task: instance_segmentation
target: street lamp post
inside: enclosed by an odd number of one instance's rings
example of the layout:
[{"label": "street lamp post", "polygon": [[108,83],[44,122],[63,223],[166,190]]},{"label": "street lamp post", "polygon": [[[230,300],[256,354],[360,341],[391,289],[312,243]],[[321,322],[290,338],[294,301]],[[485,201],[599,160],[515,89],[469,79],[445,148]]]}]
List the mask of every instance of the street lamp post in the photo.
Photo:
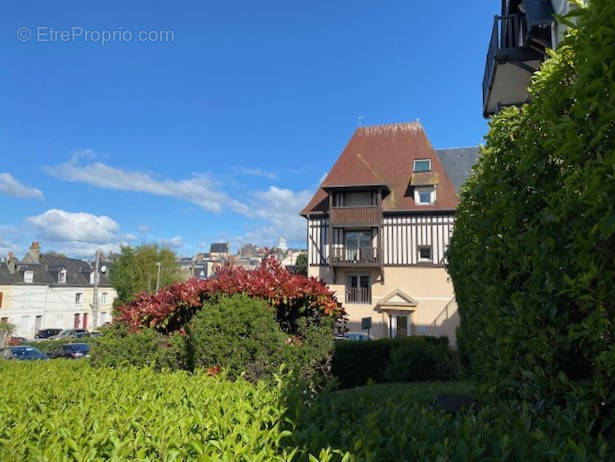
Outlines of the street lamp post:
[{"label": "street lamp post", "polygon": [[160,280],[161,264],[161,263],[162,262],[156,262],[157,270],[156,290],[157,293],[159,289]]}]

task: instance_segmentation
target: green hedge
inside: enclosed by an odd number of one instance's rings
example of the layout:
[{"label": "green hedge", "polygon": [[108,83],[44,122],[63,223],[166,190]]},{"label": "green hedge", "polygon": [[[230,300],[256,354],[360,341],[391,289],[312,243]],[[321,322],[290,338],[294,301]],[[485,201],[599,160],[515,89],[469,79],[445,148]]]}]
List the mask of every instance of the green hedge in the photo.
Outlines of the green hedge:
[{"label": "green hedge", "polygon": [[220,376],[213,378],[204,373],[156,372],[149,368],[94,368],[86,361],[57,360],[38,362],[0,361],[0,458],[5,462],[32,460],[139,460],[276,461],[337,462],[421,460],[428,461],[600,461],[615,460],[612,446],[601,436],[593,436],[591,427],[573,410],[554,409],[540,416],[527,406],[506,405],[494,407],[485,404],[479,413],[446,414],[428,405],[435,394],[442,392],[472,392],[472,384],[451,382],[379,385],[324,394],[307,405],[284,380],[251,382],[240,379],[232,381]]},{"label": "green hedge", "polygon": [[142,329],[141,332],[133,333],[124,324],[116,323],[102,329],[103,336],[91,340],[90,362],[97,367],[118,367],[133,366],[142,367],[147,366],[158,370],[163,369],[179,370],[187,368],[186,346],[184,337],[177,335],[166,336],[152,329]]},{"label": "green hedge", "polygon": [[338,341],[335,346],[332,368],[332,375],[338,380],[341,387],[346,388],[365,385],[369,382],[379,383],[397,381],[451,380],[458,376],[459,371],[455,353],[448,348],[448,339],[444,337],[420,337],[403,337],[363,342],[345,341]]},{"label": "green hedge", "polygon": [[462,191],[448,257],[461,319],[461,342],[472,363],[472,369],[491,391],[501,396],[521,398],[537,408],[582,403],[584,411],[602,430],[615,428],[615,164],[615,3],[611,0],[591,0],[589,7],[576,10],[578,24],[533,79],[530,89],[531,102],[518,109],[509,107],[493,118],[479,164]]},{"label": "green hedge", "polygon": [[263,382],[255,384],[240,380],[232,382],[199,374],[190,375],[184,372],[156,373],[147,368],[114,369],[108,368],[93,368],[85,361],[58,360],[41,362],[0,361],[0,458],[4,462],[45,460],[50,461],[73,460],[146,460],[167,461],[178,460],[286,461],[291,459],[290,452],[282,447],[283,440],[288,437],[283,428],[282,386]]},{"label": "green hedge", "polygon": [[479,413],[463,412],[456,415],[447,414],[429,405],[438,393],[465,393],[473,391],[467,383],[439,382],[423,382],[408,384],[383,384],[322,394],[315,403],[290,407],[289,419],[293,424],[293,437],[286,442],[300,448],[301,460],[309,460],[309,454],[318,454],[325,448],[336,448],[330,460],[338,462],[423,461],[448,461],[471,462],[477,461],[510,462],[530,461],[553,462],[599,462],[615,460],[614,444],[603,436],[592,434],[592,426],[573,409],[554,408],[540,416],[531,406],[505,402],[497,404],[483,404]]}]

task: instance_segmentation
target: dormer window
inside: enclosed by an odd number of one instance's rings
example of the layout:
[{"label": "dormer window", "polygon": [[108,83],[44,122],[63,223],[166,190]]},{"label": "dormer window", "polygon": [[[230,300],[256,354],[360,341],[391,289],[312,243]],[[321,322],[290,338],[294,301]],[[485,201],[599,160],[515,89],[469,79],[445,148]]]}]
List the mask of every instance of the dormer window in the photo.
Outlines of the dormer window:
[{"label": "dormer window", "polygon": [[32,283],[33,281],[33,271],[31,270],[28,270],[24,271],[24,282],[27,283]]},{"label": "dormer window", "polygon": [[415,173],[426,172],[430,172],[431,170],[431,159],[416,159],[418,160],[414,160],[414,166],[413,170]]},{"label": "dormer window", "polygon": [[67,275],[66,269],[63,269],[58,272],[58,283],[62,283],[60,284],[66,283],[66,273]]},{"label": "dormer window", "polygon": [[414,198],[417,205],[429,205],[434,203],[436,199],[436,190],[434,186],[430,186],[426,187],[416,187],[415,190]]}]

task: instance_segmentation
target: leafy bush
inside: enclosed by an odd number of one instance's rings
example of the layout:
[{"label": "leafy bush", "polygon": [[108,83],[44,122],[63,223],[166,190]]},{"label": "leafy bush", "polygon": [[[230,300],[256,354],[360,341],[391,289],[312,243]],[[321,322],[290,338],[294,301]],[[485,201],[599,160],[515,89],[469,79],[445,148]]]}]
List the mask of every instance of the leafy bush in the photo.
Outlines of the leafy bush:
[{"label": "leafy bush", "polygon": [[85,361],[57,361],[40,362],[0,361],[0,452],[3,462],[31,460],[201,460],[266,461],[400,461],[404,460],[591,461],[614,460],[613,446],[603,436],[592,436],[592,427],[573,410],[553,409],[544,415],[538,415],[526,405],[484,406],[479,413],[446,414],[428,406],[434,395],[441,392],[472,392],[471,384],[437,383],[380,385],[320,395],[318,400],[309,404],[292,400],[284,381],[250,383],[244,380],[227,381],[223,376],[210,377],[205,373],[165,372],[157,373],[148,368],[93,368]]},{"label": "leafy bush", "polygon": [[615,460],[614,444],[603,436],[592,435],[592,425],[573,408],[567,409],[555,408],[540,416],[529,406],[506,402],[501,404],[483,404],[479,413],[464,411],[456,415],[445,413],[429,405],[438,393],[469,393],[473,388],[466,383],[433,383],[425,382],[412,384],[385,384],[321,394],[317,400],[309,405],[301,403],[289,406],[289,419],[293,436],[285,442],[292,448],[299,448],[299,460],[311,460],[309,455],[328,451],[332,461],[340,462],[367,461],[486,461],[510,462],[523,461],[579,462]]},{"label": "leafy bush", "polygon": [[385,376],[389,381],[396,382],[406,382],[436,380],[451,380],[457,377],[457,371],[452,357],[447,350],[436,344],[427,342],[418,337],[414,339],[410,338],[407,341],[394,346],[390,353],[390,358],[385,371]]},{"label": "leafy bush", "polygon": [[263,260],[259,268],[251,270],[226,265],[218,270],[217,277],[205,280],[194,279],[165,288],[153,295],[143,293],[135,297],[134,301],[118,308],[117,321],[125,323],[133,330],[138,330],[144,327],[152,327],[166,333],[182,330],[191,317],[209,301],[215,301],[217,297],[236,294],[241,294],[266,301],[268,305],[274,308],[277,321],[284,331],[290,334],[296,334],[301,317],[317,321],[322,318],[330,318],[341,322],[346,314],[332,292],[320,281],[300,275],[291,275],[275,258],[268,258]]},{"label": "leafy bush", "polygon": [[231,297],[222,297],[217,302],[206,304],[202,310],[196,313],[189,323],[188,340],[191,366],[205,368],[213,367],[219,365],[233,377],[243,373],[250,379],[257,379],[270,375],[277,370],[282,363],[285,340],[289,337],[281,329],[276,321],[274,312],[264,301],[250,298],[244,295],[235,295]]},{"label": "leafy bush", "polygon": [[91,340],[92,348],[90,353],[92,365],[97,367],[108,366],[112,367],[135,366],[147,366],[158,369],[185,369],[187,365],[185,339],[179,335],[172,335],[168,336],[161,334],[153,329],[146,328],[137,333],[131,332],[128,327],[120,323],[116,323],[102,329],[103,336]]},{"label": "leafy bush", "polygon": [[448,347],[448,339],[433,337],[400,337],[392,339],[383,339],[366,342],[341,341],[336,344],[333,359],[332,375],[337,378],[341,387],[346,388],[364,385],[371,381],[377,383],[393,381],[449,380],[456,377],[458,373],[458,367],[453,353]]},{"label": "leafy bush", "polygon": [[1,322],[0,325],[0,347],[4,347],[8,345],[10,336],[15,329],[14,325],[7,322]]},{"label": "leafy bush", "polygon": [[318,324],[310,322],[306,319],[300,319],[298,325],[297,336],[288,338],[286,347],[284,351],[284,361],[288,368],[295,373],[305,386],[313,390],[322,386],[330,374],[334,345],[334,319],[324,319]]},{"label": "leafy bush", "polygon": [[3,462],[34,460],[165,460],[291,461],[293,451],[281,445],[290,435],[284,428],[284,408],[281,404],[282,382],[252,384],[242,380],[232,382],[200,373],[190,375],[183,372],[157,373],[148,368],[132,369],[91,368],[87,362],[60,360],[28,363],[9,361],[0,362],[0,452]]},{"label": "leafy bush", "polygon": [[615,302],[615,88],[615,3],[611,0],[591,0],[589,7],[576,10],[578,24],[533,79],[530,89],[530,102],[520,109],[508,108],[492,119],[480,162],[463,190],[449,252],[449,266],[459,307],[463,344],[472,361],[472,368],[489,389],[500,395],[521,398],[540,407],[581,403],[603,431],[615,425]]}]

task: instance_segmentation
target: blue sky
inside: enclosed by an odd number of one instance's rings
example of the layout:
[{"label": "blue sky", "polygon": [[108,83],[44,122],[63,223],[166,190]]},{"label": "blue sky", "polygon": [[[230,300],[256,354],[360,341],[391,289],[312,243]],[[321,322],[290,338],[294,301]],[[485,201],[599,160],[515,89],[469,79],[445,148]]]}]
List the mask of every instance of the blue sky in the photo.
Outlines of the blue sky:
[{"label": "blue sky", "polygon": [[[478,145],[488,128],[481,114],[481,86],[486,48],[498,2],[488,1],[348,1],[174,2],[150,1],[62,2],[9,0],[3,4],[0,20],[1,48],[5,64],[0,80],[3,101],[0,122],[0,255],[12,250],[21,256],[32,240],[40,240],[43,250],[56,250],[85,258],[97,249],[114,250],[121,243],[159,242],[187,256],[207,249],[212,241],[274,245],[280,233],[288,236],[291,245],[304,247],[305,223],[296,213],[303,207],[356,128],[359,114],[365,125],[421,120],[435,148]],[[138,37],[142,30],[151,36]]]}]

